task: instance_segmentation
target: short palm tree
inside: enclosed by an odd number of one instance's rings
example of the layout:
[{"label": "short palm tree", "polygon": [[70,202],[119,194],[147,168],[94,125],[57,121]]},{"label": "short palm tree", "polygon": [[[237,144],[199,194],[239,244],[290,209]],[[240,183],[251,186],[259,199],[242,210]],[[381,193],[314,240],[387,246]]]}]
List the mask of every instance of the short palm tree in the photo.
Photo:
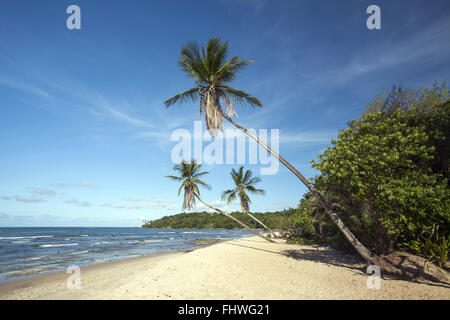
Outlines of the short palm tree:
[{"label": "short palm tree", "polygon": [[200,191],[198,185],[210,189],[209,185],[198,178],[210,172],[200,172],[201,164],[198,164],[194,159],[190,162],[183,160],[180,165],[175,165],[173,169],[179,173],[179,176],[168,175],[166,177],[181,183],[178,192],[179,196],[184,187],[184,202],[183,200],[182,210],[195,208],[195,199],[199,200],[202,204],[211,209],[230,218],[251,232],[260,237],[273,243],[273,241],[257,232],[236,218],[229,214],[204,202],[200,197]]},{"label": "short palm tree", "polygon": [[222,193],[222,200],[226,200],[228,204],[229,204],[237,198],[239,197],[241,209],[243,213],[249,216],[258,223],[266,229],[273,235],[275,235],[270,228],[269,228],[258,219],[252,215],[249,211],[249,207],[251,203],[248,193],[253,194],[259,194],[264,195],[265,191],[261,189],[257,189],[254,185],[262,180],[257,177],[252,177],[252,170],[243,171],[243,166],[241,166],[238,171],[232,169],[230,173],[235,185],[234,189],[227,190]]},{"label": "short palm tree", "polygon": [[184,188],[184,199],[182,207],[182,212],[186,209],[192,209],[195,205],[195,201],[196,197],[199,197],[200,193],[198,186],[199,185],[209,189],[211,188],[205,182],[199,179],[202,175],[210,173],[208,172],[198,172],[202,164],[197,164],[195,160],[194,160],[189,163],[183,159],[182,164],[174,166],[173,170],[179,172],[179,176],[174,176],[170,175],[166,176],[166,177],[179,182],[182,182],[180,187],[178,191],[178,195],[180,195],[182,189]]},{"label": "short palm tree", "polygon": [[[199,48],[198,44],[194,43],[187,44],[182,46],[179,64],[182,70],[196,82],[194,87],[163,102],[167,108],[178,102],[199,101],[200,113],[204,114],[207,128],[211,135],[215,136],[218,130],[222,130],[223,117],[243,132],[251,137],[295,174],[317,198],[328,215],[355,249],[365,260],[382,268],[386,268],[386,263],[364,246],[345,225],[314,185],[310,182],[293,166],[254,134],[234,121],[231,116],[237,116],[231,101],[237,104],[245,104],[255,107],[262,107],[262,103],[256,98],[245,92],[227,85],[232,81],[235,80],[242,68],[254,61],[243,61],[238,55],[227,61],[229,42],[221,43],[220,38],[211,38],[208,42],[206,48]],[[222,104],[225,105],[227,113],[223,112]]]}]

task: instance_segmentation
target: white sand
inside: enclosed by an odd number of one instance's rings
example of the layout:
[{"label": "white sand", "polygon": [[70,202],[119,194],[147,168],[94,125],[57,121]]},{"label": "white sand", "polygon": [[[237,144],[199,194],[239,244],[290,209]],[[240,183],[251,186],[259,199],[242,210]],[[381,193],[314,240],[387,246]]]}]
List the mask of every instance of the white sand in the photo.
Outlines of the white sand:
[{"label": "white sand", "polygon": [[189,252],[172,253],[101,264],[81,268],[81,289],[67,289],[66,281],[70,274],[61,272],[0,284],[0,299],[418,299],[450,299],[450,285],[441,283],[420,283],[398,280],[381,280],[381,289],[368,289],[366,284],[368,276],[364,271],[364,264],[356,257],[341,254],[332,249],[286,244],[280,240],[276,243],[269,243],[257,237],[251,237],[221,243]]}]

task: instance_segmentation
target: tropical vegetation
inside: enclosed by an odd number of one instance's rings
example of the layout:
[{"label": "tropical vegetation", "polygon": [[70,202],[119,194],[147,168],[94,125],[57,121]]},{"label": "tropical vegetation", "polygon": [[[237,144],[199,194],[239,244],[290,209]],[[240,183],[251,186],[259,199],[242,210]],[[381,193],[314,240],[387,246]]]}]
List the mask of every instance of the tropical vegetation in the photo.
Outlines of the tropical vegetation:
[{"label": "tropical vegetation", "polygon": [[[385,255],[397,250],[404,250],[422,255],[442,266],[448,258],[450,246],[450,190],[449,186],[450,134],[450,94],[445,83],[436,83],[431,87],[418,90],[395,86],[390,93],[380,93],[359,119],[349,122],[348,127],[341,131],[329,147],[312,162],[314,168],[321,172],[315,179],[315,184],[325,196],[344,222],[371,251]],[[292,241],[337,242],[345,246],[345,242],[334,225],[323,211],[314,194],[308,192],[301,201],[298,210],[290,220],[294,223],[289,228]]]}]

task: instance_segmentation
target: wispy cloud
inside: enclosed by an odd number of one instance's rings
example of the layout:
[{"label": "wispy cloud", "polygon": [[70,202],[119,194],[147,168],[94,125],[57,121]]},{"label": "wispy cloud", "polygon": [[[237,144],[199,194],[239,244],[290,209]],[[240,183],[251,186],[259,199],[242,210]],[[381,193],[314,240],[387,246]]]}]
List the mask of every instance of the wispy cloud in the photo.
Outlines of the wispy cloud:
[{"label": "wispy cloud", "polygon": [[222,3],[226,6],[231,6],[236,7],[234,6],[242,5],[248,8],[250,8],[250,13],[254,15],[258,15],[264,8],[269,1],[270,0],[222,0]]},{"label": "wispy cloud", "polygon": [[401,40],[393,39],[374,47],[369,51],[363,54],[357,53],[348,63],[322,73],[311,75],[313,82],[330,83],[342,84],[361,76],[372,73],[378,73],[389,68],[393,68],[405,64],[409,64],[426,59],[437,59],[440,57],[448,57],[450,54],[450,19],[442,19],[435,21],[411,37],[405,37]]},{"label": "wispy cloud", "polygon": [[36,86],[27,83],[23,81],[11,78],[7,78],[3,77],[0,76],[0,84],[9,87],[26,93],[40,96],[46,98],[50,99],[54,99],[56,98],[44,90]]},{"label": "wispy cloud", "polygon": [[147,204],[142,204],[128,205],[118,204],[114,204],[107,202],[103,203],[102,202],[101,206],[106,207],[117,209],[147,209],[152,208]]},{"label": "wispy cloud", "polygon": [[87,207],[91,206],[89,205],[91,204],[87,201],[78,200],[77,198],[75,198],[71,199],[65,200],[66,203],[72,204],[76,206]]},{"label": "wispy cloud", "polygon": [[117,120],[125,123],[140,127],[153,128],[154,128],[154,126],[150,124],[150,123],[135,117],[126,114],[117,108],[113,107],[105,101],[104,102],[104,99],[102,104],[104,109],[107,111],[107,115],[108,115]]},{"label": "wispy cloud", "polygon": [[15,200],[18,202],[33,203],[44,202],[47,200],[34,196],[29,196],[27,197],[19,196],[15,195],[17,196],[0,196],[0,199],[9,201],[10,200]]},{"label": "wispy cloud", "polygon": [[[217,200],[213,200],[215,201],[206,202],[211,206],[221,210],[226,211],[230,208],[229,207],[225,201]],[[204,210],[210,212],[214,211],[215,210],[211,209],[200,202],[196,203],[194,210],[195,209],[200,210]]]},{"label": "wispy cloud", "polygon": [[56,186],[60,187],[77,188],[84,188],[97,189],[101,187],[101,186],[97,184],[83,183],[57,183]]},{"label": "wispy cloud", "polygon": [[172,201],[165,200],[161,199],[156,199],[152,206],[155,209],[161,209],[172,210],[176,210],[177,208],[176,203],[175,203]]},{"label": "wispy cloud", "polygon": [[127,197],[122,197],[123,200],[128,201],[135,202],[150,201],[153,199],[149,197],[131,197],[125,196]]},{"label": "wispy cloud", "polygon": [[54,195],[57,193],[49,189],[41,188],[33,188],[35,189],[31,192],[36,195]]},{"label": "wispy cloud", "polygon": [[34,203],[40,202],[44,202],[47,200],[38,197],[32,196],[26,197],[18,196],[14,196],[14,199],[19,202]]}]

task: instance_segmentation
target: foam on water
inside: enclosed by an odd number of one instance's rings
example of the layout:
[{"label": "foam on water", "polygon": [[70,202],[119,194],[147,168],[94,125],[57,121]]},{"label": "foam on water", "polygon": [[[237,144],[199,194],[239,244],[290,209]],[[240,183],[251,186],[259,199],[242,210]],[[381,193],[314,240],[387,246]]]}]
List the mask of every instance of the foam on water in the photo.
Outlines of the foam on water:
[{"label": "foam on water", "polygon": [[73,246],[77,246],[80,244],[78,243],[69,243],[65,244],[49,244],[39,245],[39,247],[45,248],[58,247]]},{"label": "foam on water", "polygon": [[232,230],[153,229],[131,228],[4,228],[0,227],[0,281],[8,280],[45,272],[55,271],[66,268],[71,265],[83,266],[90,264],[117,260],[163,252],[175,251],[195,248],[201,245],[191,240],[217,238],[228,239],[251,235],[248,231]]}]

